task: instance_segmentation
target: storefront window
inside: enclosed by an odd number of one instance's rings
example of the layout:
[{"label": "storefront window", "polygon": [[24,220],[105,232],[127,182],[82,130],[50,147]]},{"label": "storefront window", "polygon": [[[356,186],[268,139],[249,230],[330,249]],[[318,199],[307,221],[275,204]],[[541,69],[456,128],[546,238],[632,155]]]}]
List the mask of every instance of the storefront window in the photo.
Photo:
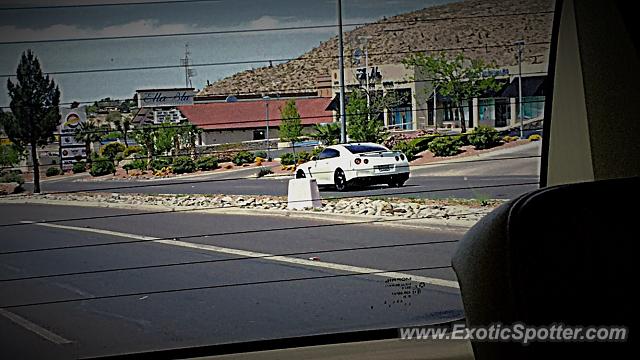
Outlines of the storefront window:
[{"label": "storefront window", "polygon": [[[544,104],[545,96],[533,96],[531,97],[523,97],[522,111],[524,115],[523,119],[531,119],[540,118],[544,116]],[[516,106],[516,112],[519,119],[520,111],[519,106]]]},{"label": "storefront window", "polygon": [[411,106],[407,107],[399,107],[389,110],[389,119],[388,123],[390,127],[394,129],[409,130],[413,128],[412,111]]},{"label": "storefront window", "polygon": [[479,119],[480,123],[493,123],[495,116],[495,99],[478,99],[479,111]]}]

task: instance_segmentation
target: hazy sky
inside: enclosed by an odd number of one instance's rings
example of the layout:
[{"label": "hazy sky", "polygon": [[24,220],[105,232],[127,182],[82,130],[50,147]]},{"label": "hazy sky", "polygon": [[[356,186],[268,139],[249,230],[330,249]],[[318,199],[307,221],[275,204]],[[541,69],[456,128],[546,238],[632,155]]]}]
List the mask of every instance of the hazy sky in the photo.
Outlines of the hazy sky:
[{"label": "hazy sky", "polygon": [[[332,24],[336,23],[336,0],[224,0],[163,4],[18,10],[3,10],[12,7],[90,4],[107,4],[128,3],[123,0],[72,0],[62,1],[40,0],[0,0],[0,42],[70,38],[163,34],[242,29],[255,29]],[[177,65],[183,56],[185,43],[190,43],[192,63],[202,63],[276,59],[297,57],[337,33],[335,28],[305,30],[142,39],[40,43],[34,44],[0,44],[0,75],[14,74],[20,54],[27,49],[32,49],[39,58],[45,71],[58,71],[164,65]],[[138,88],[184,86],[184,69],[169,69],[58,75],[53,76],[62,89],[62,101],[91,101],[105,97],[120,98],[131,97]],[[452,1],[444,0],[343,0],[343,23],[371,22],[386,16],[390,16]],[[267,62],[251,64],[199,67],[192,84],[200,90],[208,80],[214,81],[242,70],[264,66]],[[7,106],[6,77],[2,77],[0,96],[0,106]],[[137,2],[152,2],[155,0],[133,0]]]}]

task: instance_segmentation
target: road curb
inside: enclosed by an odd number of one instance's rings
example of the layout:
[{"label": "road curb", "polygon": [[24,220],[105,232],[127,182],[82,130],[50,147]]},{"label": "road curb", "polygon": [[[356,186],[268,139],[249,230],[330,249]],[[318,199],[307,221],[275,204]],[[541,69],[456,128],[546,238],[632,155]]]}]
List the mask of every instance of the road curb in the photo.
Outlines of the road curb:
[{"label": "road curb", "polygon": [[255,209],[236,208],[232,207],[211,209],[205,208],[200,209],[191,207],[171,207],[156,205],[99,202],[95,201],[85,201],[42,199],[20,199],[16,197],[12,199],[0,198],[0,204],[43,204],[50,205],[107,208],[135,210],[173,212],[189,210],[190,213],[249,216],[271,216],[318,220],[328,220],[347,223],[354,222],[371,222],[371,225],[434,230],[452,232],[464,232],[476,223],[475,221],[447,219],[408,219],[396,217],[374,216],[369,216],[349,214],[329,213],[318,211],[295,210]]}]

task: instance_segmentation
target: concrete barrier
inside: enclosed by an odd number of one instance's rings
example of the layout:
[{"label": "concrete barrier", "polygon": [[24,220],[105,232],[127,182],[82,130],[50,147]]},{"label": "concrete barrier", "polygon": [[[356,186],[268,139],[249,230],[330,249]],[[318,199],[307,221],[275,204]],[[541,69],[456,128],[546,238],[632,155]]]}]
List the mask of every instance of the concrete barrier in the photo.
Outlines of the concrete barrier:
[{"label": "concrete barrier", "polygon": [[319,190],[315,179],[302,178],[300,179],[293,179],[289,181],[288,190],[288,210],[311,208],[318,208],[322,206]]}]

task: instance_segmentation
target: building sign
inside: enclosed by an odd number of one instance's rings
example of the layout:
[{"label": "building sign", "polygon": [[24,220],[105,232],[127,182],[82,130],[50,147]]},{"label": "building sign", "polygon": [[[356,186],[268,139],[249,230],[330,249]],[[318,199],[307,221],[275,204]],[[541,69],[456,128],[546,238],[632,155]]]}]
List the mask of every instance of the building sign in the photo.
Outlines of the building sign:
[{"label": "building sign", "polygon": [[[370,71],[368,75],[368,79],[370,84],[372,84],[378,82],[382,80],[382,75],[377,66],[372,66],[374,67],[370,67]],[[365,83],[367,79],[367,69],[365,68],[358,68],[356,71],[356,77],[361,83]]]},{"label": "building sign", "polygon": [[60,135],[59,139],[60,147],[60,153],[63,170],[68,170],[72,168],[73,164],[77,161],[82,161],[86,160],[87,156],[84,142],[76,140],[74,135],[76,130],[82,123],[86,121],[86,108],[85,106],[72,109],[60,109],[62,117],[62,123],[60,127]]},{"label": "building sign", "polygon": [[166,89],[144,90],[137,90],[138,106],[140,108],[167,107],[171,107],[187,105],[193,105],[194,101],[195,91],[193,88],[185,88],[181,89]]}]

